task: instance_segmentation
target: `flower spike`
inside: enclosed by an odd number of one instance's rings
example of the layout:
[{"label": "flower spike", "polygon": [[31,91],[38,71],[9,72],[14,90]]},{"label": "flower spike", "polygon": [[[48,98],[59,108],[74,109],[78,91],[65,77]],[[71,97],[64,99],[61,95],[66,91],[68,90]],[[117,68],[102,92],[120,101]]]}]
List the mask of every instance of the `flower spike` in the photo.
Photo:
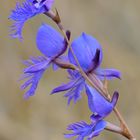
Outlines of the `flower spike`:
[{"label": "flower spike", "polygon": [[[97,40],[91,36],[84,33],[82,35],[73,41],[71,46],[81,66],[85,73],[89,76],[95,75],[97,79],[95,80],[100,82],[96,83],[97,84],[99,84],[99,86],[103,86],[99,83],[101,83],[100,79],[103,80],[106,78],[108,80],[112,79],[113,78],[120,78],[121,76],[120,72],[118,70],[112,69],[101,69],[100,67],[102,60],[103,54],[101,46]],[[81,99],[81,93],[88,84],[87,84],[85,80],[78,71],[74,70],[68,70],[68,71],[70,82],[66,84],[64,84],[60,86],[55,88],[52,92],[52,94],[64,91],[67,91],[67,93],[63,96],[68,98],[68,105],[73,99],[75,103],[76,102],[80,99]],[[68,56],[69,60],[72,64],[77,65],[73,56],[70,49],[69,48]]]}]

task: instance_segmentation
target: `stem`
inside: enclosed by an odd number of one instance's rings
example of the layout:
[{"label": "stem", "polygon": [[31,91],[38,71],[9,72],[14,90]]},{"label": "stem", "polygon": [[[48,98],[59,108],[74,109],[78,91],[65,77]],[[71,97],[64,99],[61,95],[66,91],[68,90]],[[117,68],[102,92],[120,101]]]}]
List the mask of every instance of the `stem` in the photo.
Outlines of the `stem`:
[{"label": "stem", "polygon": [[110,131],[113,132],[120,134],[124,133],[123,132],[123,130],[119,127],[111,123],[107,122],[106,127],[105,129]]},{"label": "stem", "polygon": [[[97,80],[99,80],[94,74],[94,77],[90,75],[91,76],[91,80],[87,75],[82,69],[77,58],[74,53],[73,49],[70,46],[70,42],[67,37],[66,33],[62,24],[61,25],[61,21],[58,13],[56,9],[56,14],[52,11],[50,11],[46,13],[43,14],[45,14],[51,18],[57,25],[58,27],[61,31],[68,44],[69,48],[70,49],[77,64],[78,65],[78,69],[77,68],[77,67],[73,66],[70,64],[69,65],[71,68],[72,69],[78,70],[84,78],[89,82],[89,84],[102,94],[103,96],[109,100],[111,100],[111,97],[107,90],[106,90],[101,86],[96,82],[102,83]],[[115,113],[117,117],[120,122],[121,126],[121,128],[119,127],[114,126],[116,125],[112,125],[112,127],[113,128],[115,129],[110,129],[112,128],[110,127],[109,126],[109,122],[108,125],[106,129],[111,131],[114,132],[118,133],[124,136],[130,140],[136,140],[136,139],[133,134],[129,128],[127,124],[120,113],[115,106],[114,110],[114,114]],[[55,61],[56,63],[59,61]],[[66,68],[65,66],[64,68]]]}]

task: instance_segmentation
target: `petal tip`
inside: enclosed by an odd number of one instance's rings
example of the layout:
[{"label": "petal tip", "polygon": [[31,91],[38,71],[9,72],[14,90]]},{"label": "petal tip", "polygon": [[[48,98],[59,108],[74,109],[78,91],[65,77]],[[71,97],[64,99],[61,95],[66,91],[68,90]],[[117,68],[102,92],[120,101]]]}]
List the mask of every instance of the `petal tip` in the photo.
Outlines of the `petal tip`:
[{"label": "petal tip", "polygon": [[113,95],[111,103],[112,103],[114,107],[116,106],[119,96],[119,94],[116,90]]}]

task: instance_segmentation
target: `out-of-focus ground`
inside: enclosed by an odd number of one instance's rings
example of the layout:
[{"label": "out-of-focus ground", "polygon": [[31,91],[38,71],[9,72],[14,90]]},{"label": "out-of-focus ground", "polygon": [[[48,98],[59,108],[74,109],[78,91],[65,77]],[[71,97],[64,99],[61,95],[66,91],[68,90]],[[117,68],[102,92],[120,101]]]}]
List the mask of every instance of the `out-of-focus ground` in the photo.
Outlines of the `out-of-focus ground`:
[{"label": "out-of-focus ground", "polygon": [[[48,70],[39,85],[35,96],[26,101],[23,98],[24,92],[19,89],[22,82],[18,81],[23,68],[22,60],[27,59],[31,56],[36,56],[41,54],[36,48],[35,40],[36,36],[36,31],[42,22],[51,23],[55,28],[55,25],[47,18],[43,15],[40,15],[32,19],[25,24],[23,34],[24,38],[23,42],[20,42],[16,39],[12,39],[8,36],[8,32],[11,22],[7,19],[11,9],[15,7],[16,0],[1,0],[0,5],[0,81],[0,140],[64,140],[63,134],[68,124],[77,121],[84,120],[89,122],[90,111],[87,107],[87,100],[84,94],[82,100],[78,102],[75,106],[73,104],[68,107],[66,105],[66,101],[63,97],[63,93],[50,96],[49,94],[52,89],[63,82],[67,81],[66,77],[67,75],[64,69],[54,73],[51,69]],[[72,31],[73,38],[79,35],[83,31],[94,36],[99,40],[103,47],[104,55],[103,67],[112,67],[121,70],[123,76],[121,81],[117,80],[113,81],[109,84],[110,91],[117,90],[120,92],[120,98],[118,103],[118,107],[130,127],[134,133],[137,139],[140,139],[140,96],[140,40],[140,0],[62,0],[57,0],[54,5],[58,10],[61,16],[64,26]],[[105,131],[96,139],[109,140],[113,139],[124,140],[126,139],[122,137]],[[116,123],[116,119],[112,113],[112,116],[109,120]]]}]

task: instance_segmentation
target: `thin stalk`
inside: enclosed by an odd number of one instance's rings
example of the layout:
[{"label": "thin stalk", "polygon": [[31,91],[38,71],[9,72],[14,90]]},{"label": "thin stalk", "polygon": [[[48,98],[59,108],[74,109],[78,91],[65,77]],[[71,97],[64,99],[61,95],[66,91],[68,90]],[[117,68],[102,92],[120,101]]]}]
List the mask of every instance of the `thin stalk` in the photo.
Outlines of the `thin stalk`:
[{"label": "thin stalk", "polygon": [[[89,79],[89,77],[87,75],[82,69],[77,58],[74,53],[74,52],[70,46],[70,42],[67,37],[66,33],[62,24],[61,25],[61,21],[58,13],[56,9],[56,14],[52,11],[46,12],[48,13],[43,13],[45,14],[51,18],[57,25],[58,27],[61,31],[68,44],[69,48],[70,49],[77,64],[79,69],[79,71],[84,78],[88,81],[91,86],[92,86],[104,96],[108,98],[110,101],[111,99],[111,97],[109,93],[107,92],[109,91],[105,92],[104,93],[104,89],[96,85],[94,80]],[[120,113],[115,106],[114,111],[117,117],[120,122],[122,129],[122,131],[120,133],[127,138],[131,140],[136,140],[136,139],[133,134],[129,128],[127,124]],[[109,131],[109,128],[108,129]]]}]

